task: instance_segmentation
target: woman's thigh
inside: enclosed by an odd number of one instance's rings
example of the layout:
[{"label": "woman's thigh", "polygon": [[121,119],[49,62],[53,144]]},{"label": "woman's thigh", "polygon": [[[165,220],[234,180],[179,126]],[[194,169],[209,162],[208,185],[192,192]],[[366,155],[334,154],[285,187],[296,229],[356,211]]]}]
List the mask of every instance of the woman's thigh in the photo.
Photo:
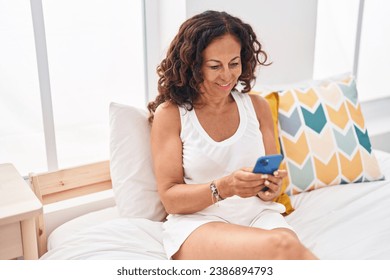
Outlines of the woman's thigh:
[{"label": "woman's thigh", "polygon": [[271,259],[280,258],[280,253],[275,246],[282,241],[280,239],[286,239],[283,241],[292,240],[296,243],[300,243],[295,235],[290,229],[280,229],[270,230],[219,222],[211,222],[201,226],[191,233],[191,234],[182,245],[177,253],[173,257],[173,259]]}]

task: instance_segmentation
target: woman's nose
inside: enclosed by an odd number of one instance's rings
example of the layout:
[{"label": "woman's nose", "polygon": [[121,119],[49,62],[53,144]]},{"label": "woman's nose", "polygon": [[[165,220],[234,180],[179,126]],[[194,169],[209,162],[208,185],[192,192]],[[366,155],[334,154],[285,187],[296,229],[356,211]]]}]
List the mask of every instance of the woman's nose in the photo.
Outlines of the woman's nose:
[{"label": "woman's nose", "polygon": [[220,76],[223,80],[228,81],[229,81],[232,75],[231,70],[230,71],[229,67],[224,67],[221,72]]}]

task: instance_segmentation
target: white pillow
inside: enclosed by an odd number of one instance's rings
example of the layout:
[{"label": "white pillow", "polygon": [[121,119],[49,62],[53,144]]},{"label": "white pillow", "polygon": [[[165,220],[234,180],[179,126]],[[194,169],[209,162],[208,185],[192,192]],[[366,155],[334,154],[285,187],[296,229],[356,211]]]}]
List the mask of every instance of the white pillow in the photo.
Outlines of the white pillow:
[{"label": "white pillow", "polygon": [[116,202],[120,216],[134,218],[144,218],[156,221],[162,221],[167,216],[158,194],[153,169],[150,144],[150,126],[148,122],[148,115],[147,110],[111,102],[109,109],[110,139],[110,170],[113,189]]}]

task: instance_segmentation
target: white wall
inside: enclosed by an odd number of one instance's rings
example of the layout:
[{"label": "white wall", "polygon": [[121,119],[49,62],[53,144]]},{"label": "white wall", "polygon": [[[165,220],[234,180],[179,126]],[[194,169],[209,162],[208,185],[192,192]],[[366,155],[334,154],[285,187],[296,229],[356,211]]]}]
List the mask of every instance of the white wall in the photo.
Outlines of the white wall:
[{"label": "white wall", "polygon": [[317,8],[317,0],[239,0],[188,0],[184,1],[170,0],[155,1],[151,0],[146,0],[147,11],[153,11],[153,17],[148,18],[147,25],[149,46],[148,51],[149,58],[148,65],[149,94],[150,98],[156,95],[157,78],[155,72],[155,68],[163,57],[169,44],[181,24],[185,19],[203,11],[212,9],[228,12],[251,24],[269,56],[273,64],[260,71],[256,82],[269,85],[293,82],[312,78],[314,63],[314,51]]},{"label": "white wall", "polygon": [[186,18],[186,1],[170,0],[145,0],[146,32],[147,55],[148,91],[149,100],[154,98],[157,94],[157,82],[158,80],[156,72],[156,68],[157,66],[165,56],[168,47],[171,41],[177,32],[181,24]]},{"label": "white wall", "polygon": [[251,24],[264,48],[273,63],[272,65],[263,69],[258,76],[257,82],[264,84],[274,84],[289,83],[312,78],[314,63],[314,51],[316,24],[317,4],[317,0],[291,0],[287,1],[283,0],[215,0],[211,1],[205,0],[187,0],[187,17],[208,9],[223,10],[232,14]]},{"label": "white wall", "polygon": [[390,98],[389,97],[381,99],[366,101],[361,103],[361,107],[362,111],[366,124],[371,143],[373,148],[385,151],[390,153],[390,110],[388,109],[390,105]]}]

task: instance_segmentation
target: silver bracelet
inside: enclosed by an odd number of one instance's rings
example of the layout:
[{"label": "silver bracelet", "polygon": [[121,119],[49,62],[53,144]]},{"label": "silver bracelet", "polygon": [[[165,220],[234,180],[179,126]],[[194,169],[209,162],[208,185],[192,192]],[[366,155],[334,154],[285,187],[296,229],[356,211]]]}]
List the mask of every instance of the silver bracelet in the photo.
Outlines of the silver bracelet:
[{"label": "silver bracelet", "polygon": [[221,197],[219,193],[218,189],[214,182],[215,181],[211,181],[210,186],[209,185],[211,192],[213,204],[223,200],[225,199]]}]

